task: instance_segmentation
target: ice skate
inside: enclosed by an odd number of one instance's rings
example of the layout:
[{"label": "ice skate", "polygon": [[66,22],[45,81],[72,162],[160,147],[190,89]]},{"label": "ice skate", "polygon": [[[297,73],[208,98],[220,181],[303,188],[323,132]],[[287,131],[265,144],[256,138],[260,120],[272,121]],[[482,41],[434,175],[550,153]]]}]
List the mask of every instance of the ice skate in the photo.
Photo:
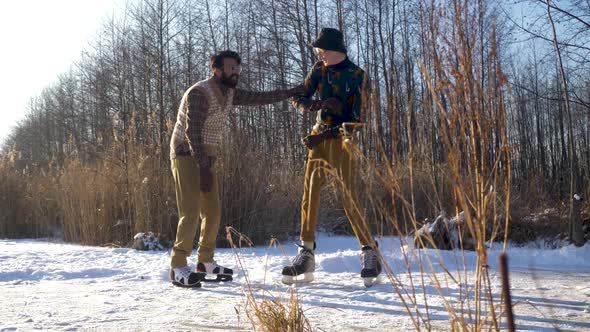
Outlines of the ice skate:
[{"label": "ice skate", "polygon": [[294,258],[290,266],[285,266],[282,271],[282,282],[288,285],[302,283],[308,283],[314,280],[315,262],[313,250],[308,249],[300,245],[297,245],[300,247],[298,255]]},{"label": "ice skate", "polygon": [[203,281],[210,282],[233,281],[233,270],[219,265],[214,261],[210,263],[198,263],[196,269],[196,273],[200,275]]},{"label": "ice skate", "polygon": [[382,270],[381,264],[378,258],[377,253],[372,247],[368,246],[363,246],[361,254],[361,265],[362,263],[361,277],[363,280],[365,287],[370,287],[379,282],[379,276]]},{"label": "ice skate", "polygon": [[181,287],[194,288],[201,287],[201,277],[199,274],[192,272],[188,266],[178,268],[174,268],[170,270],[170,278],[173,285]]}]

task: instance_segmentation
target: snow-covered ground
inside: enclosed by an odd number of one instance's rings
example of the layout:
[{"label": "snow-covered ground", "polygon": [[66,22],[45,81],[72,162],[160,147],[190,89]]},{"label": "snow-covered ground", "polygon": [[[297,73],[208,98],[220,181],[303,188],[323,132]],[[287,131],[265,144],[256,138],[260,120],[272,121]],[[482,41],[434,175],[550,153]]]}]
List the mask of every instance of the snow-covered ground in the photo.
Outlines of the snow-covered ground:
[{"label": "snow-covered ground", "polygon": [[[203,285],[201,289],[184,289],[172,286],[168,279],[169,252],[153,252],[80,246],[35,240],[0,240],[0,331],[58,330],[141,331],[227,331],[254,330],[244,312],[246,275],[257,295],[264,288],[265,294],[287,301],[292,288],[282,285],[278,278],[286,259],[279,248],[260,247],[239,249],[239,257],[244,266],[233,282]],[[320,236],[316,253],[316,282],[294,288],[306,315],[315,331],[386,331],[415,330],[412,321],[395,289],[387,280],[369,289],[364,287],[359,277],[359,248],[354,238]],[[590,331],[590,244],[581,248],[569,247],[560,249],[518,248],[511,246],[508,250],[511,274],[511,283],[518,330],[533,330]],[[408,291],[412,281],[416,290],[417,308],[424,317],[428,311],[431,330],[450,331],[449,316],[443,299],[438,293],[430,274],[426,274],[422,285],[418,259],[405,260],[399,238],[381,239],[380,247],[399,281]],[[467,277],[456,281],[473,285],[476,255],[469,251],[463,258],[458,251],[440,253],[445,265],[456,278],[460,277],[457,268]],[[446,299],[456,304],[461,292],[458,286],[442,269],[435,250],[421,250],[422,260],[432,259],[434,274],[440,281]],[[500,247],[489,250],[490,275],[494,296],[499,296],[500,282],[497,264]],[[218,263],[237,268],[237,257],[231,249],[219,249],[216,255]],[[289,257],[296,253],[296,247],[286,243],[283,247]]]}]

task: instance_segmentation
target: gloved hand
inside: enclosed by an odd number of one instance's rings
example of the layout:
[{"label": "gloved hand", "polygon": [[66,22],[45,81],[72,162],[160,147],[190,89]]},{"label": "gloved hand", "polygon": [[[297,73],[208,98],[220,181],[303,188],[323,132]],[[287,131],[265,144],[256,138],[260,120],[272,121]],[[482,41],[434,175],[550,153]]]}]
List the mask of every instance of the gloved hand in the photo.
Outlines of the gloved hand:
[{"label": "gloved hand", "polygon": [[322,107],[323,102],[319,100],[312,100],[309,109],[310,112],[314,112],[319,110],[323,108]]},{"label": "gloved hand", "polygon": [[327,130],[317,134],[311,134],[307,136],[302,139],[303,144],[309,149],[311,150],[312,149],[316,146],[320,144],[325,140],[330,138],[334,138],[334,136],[331,130]]},{"label": "gloved hand", "polygon": [[343,106],[342,102],[337,98],[332,97],[324,101],[322,101],[321,108],[332,112],[332,114],[336,115],[340,115],[342,114]]},{"label": "gloved hand", "polygon": [[342,114],[343,106],[342,102],[336,98],[332,97],[323,101],[317,100],[312,100],[309,109],[310,112],[321,110],[326,110],[332,114],[340,115]]},{"label": "gloved hand", "polygon": [[324,124],[331,125],[343,122],[343,103],[338,99],[333,97],[328,99],[327,99],[322,102],[322,107],[321,111],[319,115]]}]

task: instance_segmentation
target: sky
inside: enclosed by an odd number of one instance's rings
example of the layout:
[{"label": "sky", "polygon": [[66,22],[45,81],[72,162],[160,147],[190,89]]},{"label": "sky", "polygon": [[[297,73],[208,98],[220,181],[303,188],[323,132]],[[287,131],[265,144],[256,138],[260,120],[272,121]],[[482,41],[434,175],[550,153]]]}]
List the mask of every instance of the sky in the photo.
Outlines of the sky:
[{"label": "sky", "polygon": [[0,146],[10,131],[25,114],[30,100],[37,95],[46,87],[56,81],[59,74],[68,71],[79,57],[82,51],[97,33],[104,19],[123,10],[125,4],[124,0],[9,0],[0,2]]}]

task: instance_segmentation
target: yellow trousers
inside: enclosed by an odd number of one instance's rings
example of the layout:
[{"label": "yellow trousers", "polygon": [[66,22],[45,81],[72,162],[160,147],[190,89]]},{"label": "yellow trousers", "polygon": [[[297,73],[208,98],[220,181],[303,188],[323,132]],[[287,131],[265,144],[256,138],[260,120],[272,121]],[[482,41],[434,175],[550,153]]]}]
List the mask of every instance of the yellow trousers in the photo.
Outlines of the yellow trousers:
[{"label": "yellow trousers", "polygon": [[199,167],[195,159],[190,156],[178,156],[172,160],[172,172],[174,177],[179,219],[176,238],[171,255],[171,268],[187,266],[187,257],[191,254],[200,216],[202,221],[197,253],[199,262],[213,262],[216,239],[220,225],[221,209],[221,204],[219,196],[219,187],[217,178],[214,174],[212,190],[207,193],[200,191],[200,176]]},{"label": "yellow trousers", "polygon": [[[361,246],[372,245],[372,238],[369,227],[364,219],[364,212],[360,206],[356,192],[356,163],[353,156],[345,147],[344,139],[340,137],[325,140],[309,151],[304,182],[304,188],[301,209],[301,233],[299,238],[303,241],[314,242],[320,201],[320,191],[330,177],[334,177],[334,182],[338,196],[343,204],[346,215]],[[347,144],[355,144],[351,142]]]}]

